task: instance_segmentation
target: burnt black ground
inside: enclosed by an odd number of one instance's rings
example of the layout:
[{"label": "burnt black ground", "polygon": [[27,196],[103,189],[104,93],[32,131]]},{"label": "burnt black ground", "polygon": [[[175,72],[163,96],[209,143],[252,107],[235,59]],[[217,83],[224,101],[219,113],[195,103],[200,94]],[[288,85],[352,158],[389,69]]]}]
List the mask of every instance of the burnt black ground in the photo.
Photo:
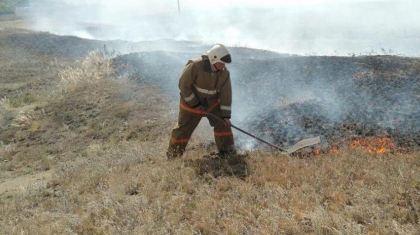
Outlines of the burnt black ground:
[{"label": "burnt black ground", "polygon": [[[411,150],[420,148],[420,59],[389,55],[379,56],[338,57],[328,56],[291,56],[268,51],[231,47],[233,63],[228,66],[232,76],[233,89],[233,123],[277,145],[288,146],[302,138],[320,135],[323,141],[323,147],[340,144],[347,140],[372,136],[391,137],[399,147]],[[192,42],[165,40],[145,42],[137,42],[86,40],[78,38],[24,30],[4,30],[0,36],[0,54],[3,61],[1,65],[3,72],[0,76],[3,83],[17,82],[30,76],[35,77],[31,84],[40,79],[36,77],[51,71],[39,69],[49,66],[36,64],[40,57],[46,62],[82,59],[89,51],[96,50],[116,51],[120,55],[112,61],[116,70],[115,77],[134,80],[140,83],[157,86],[162,96],[168,97],[173,101],[168,108],[175,109],[179,98],[178,79],[187,60],[199,56],[211,46]],[[0,96],[10,98],[16,93],[16,89],[0,88]],[[52,72],[49,79],[42,79],[42,83],[56,83],[57,77]],[[13,74],[16,66],[23,69],[26,73]],[[239,141],[250,138],[237,135]]]},{"label": "burnt black ground", "polygon": [[[281,146],[288,146],[303,138],[321,135],[324,149],[334,145],[340,145],[355,138],[378,137],[391,137],[397,146],[406,150],[420,149],[420,59],[386,55],[380,56],[338,57],[316,56],[289,56],[263,51],[255,50],[255,57],[252,56],[253,49],[248,49],[232,48],[233,63],[228,66],[231,72],[234,90],[233,121],[253,133]],[[114,62],[119,71],[118,76],[130,78],[142,83],[154,84],[176,101],[178,97],[177,81],[184,65],[188,59],[200,56],[198,53],[159,52],[150,52],[134,53],[116,58]]]}]

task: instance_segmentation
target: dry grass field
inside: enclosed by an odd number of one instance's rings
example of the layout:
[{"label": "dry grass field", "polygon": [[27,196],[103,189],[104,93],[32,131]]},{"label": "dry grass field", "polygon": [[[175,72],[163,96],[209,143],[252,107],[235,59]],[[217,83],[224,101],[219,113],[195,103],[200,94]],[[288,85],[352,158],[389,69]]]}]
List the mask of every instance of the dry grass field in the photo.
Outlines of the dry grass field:
[{"label": "dry grass field", "polygon": [[165,153],[171,129],[176,119],[176,106],[154,88],[114,77],[108,54],[98,51],[71,54],[46,52],[11,39],[40,36],[33,32],[22,30],[0,30],[0,234],[332,234],[420,234],[420,153],[373,153],[363,146],[351,146],[326,153],[316,153],[288,156],[261,150],[245,152],[233,159],[221,160],[207,155],[213,148],[203,144],[212,137],[205,129],[197,130],[183,159],[166,161]]}]

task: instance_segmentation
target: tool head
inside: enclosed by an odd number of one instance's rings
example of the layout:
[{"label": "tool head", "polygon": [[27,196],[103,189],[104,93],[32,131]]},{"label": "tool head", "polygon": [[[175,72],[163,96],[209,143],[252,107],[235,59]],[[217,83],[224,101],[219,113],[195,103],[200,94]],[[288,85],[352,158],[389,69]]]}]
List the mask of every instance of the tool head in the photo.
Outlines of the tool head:
[{"label": "tool head", "polygon": [[317,144],[321,143],[319,142],[321,141],[319,136],[312,138],[304,139],[298,142],[292,146],[291,146],[286,149],[284,149],[284,154],[290,154],[297,151],[298,150],[305,147],[311,146]]}]

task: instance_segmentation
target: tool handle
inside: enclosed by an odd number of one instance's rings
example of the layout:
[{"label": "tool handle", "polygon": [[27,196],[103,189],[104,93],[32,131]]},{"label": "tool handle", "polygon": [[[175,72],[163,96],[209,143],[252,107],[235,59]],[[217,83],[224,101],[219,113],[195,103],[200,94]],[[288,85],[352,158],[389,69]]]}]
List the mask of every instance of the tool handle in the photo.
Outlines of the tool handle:
[{"label": "tool handle", "polygon": [[281,151],[286,152],[286,150],[272,144],[252,134],[241,129],[237,127],[232,124],[231,123],[231,127],[232,127],[241,132],[262,142],[272,147]]},{"label": "tool handle", "polygon": [[[270,143],[248,132],[243,130],[238,127],[234,126],[236,125],[231,124],[231,127],[253,138],[258,140],[259,141],[264,143],[278,150],[285,152],[288,152],[285,149],[281,148]],[[207,112],[206,115],[208,115],[220,121],[224,122],[223,119],[211,113]]]}]

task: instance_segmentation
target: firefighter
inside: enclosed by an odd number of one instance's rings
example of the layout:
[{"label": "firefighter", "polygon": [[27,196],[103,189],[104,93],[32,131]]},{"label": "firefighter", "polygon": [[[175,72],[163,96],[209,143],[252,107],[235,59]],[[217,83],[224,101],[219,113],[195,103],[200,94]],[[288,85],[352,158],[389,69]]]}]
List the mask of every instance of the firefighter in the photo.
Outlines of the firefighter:
[{"label": "firefighter", "polygon": [[[206,116],[210,124],[213,128],[215,141],[220,157],[224,157],[229,156],[235,153],[233,136],[230,121],[231,115],[232,93],[230,77],[230,73],[226,67],[226,63],[231,63],[231,56],[229,50],[223,45],[217,44],[199,58],[189,60],[186,65],[179,80],[180,98],[178,121],[172,131],[167,154],[168,159],[171,159],[182,156],[193,132],[199,123],[202,117]],[[211,113],[219,118],[205,115]]]}]

